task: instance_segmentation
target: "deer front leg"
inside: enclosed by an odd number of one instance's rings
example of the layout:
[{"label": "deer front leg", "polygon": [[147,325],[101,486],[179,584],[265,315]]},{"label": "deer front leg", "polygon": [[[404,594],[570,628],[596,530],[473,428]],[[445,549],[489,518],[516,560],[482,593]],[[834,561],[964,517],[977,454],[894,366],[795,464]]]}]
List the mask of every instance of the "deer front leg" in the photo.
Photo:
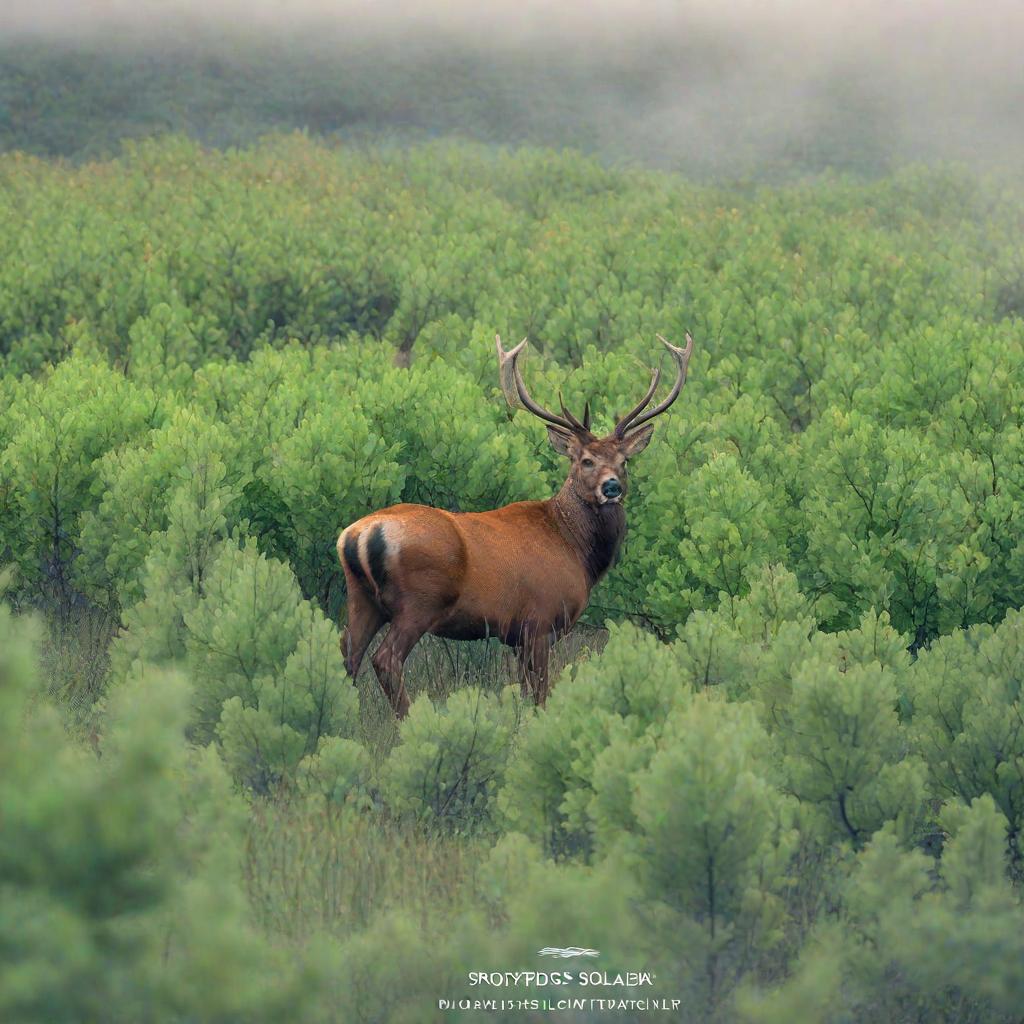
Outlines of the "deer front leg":
[{"label": "deer front leg", "polygon": [[521,691],[524,698],[532,694],[535,703],[541,707],[545,706],[549,687],[548,674],[550,639],[546,633],[537,634],[531,633],[524,636],[519,651],[522,678]]}]

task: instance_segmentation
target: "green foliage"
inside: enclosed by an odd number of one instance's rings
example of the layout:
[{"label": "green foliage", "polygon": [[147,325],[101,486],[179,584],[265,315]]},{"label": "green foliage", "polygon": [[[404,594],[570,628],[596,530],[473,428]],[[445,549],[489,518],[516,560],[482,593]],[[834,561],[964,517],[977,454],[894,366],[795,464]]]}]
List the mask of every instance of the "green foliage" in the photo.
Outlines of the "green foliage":
[{"label": "green foliage", "polygon": [[856,1019],[903,1019],[916,1021],[1011,1020],[1019,1007],[1020,981],[1013,959],[1019,955],[1022,907],[1007,878],[1006,821],[988,795],[967,805],[947,805],[942,816],[954,834],[943,852],[937,878],[928,858],[918,851],[903,851],[890,831],[881,831],[859,857],[857,866],[845,884],[839,927],[826,924],[800,972],[761,1008],[747,1001],[747,1019],[768,1021],[780,1019],[774,1011],[812,997],[819,1017],[827,1009],[834,1015],[842,1009]]},{"label": "green foliage", "polygon": [[67,601],[72,595],[72,573],[82,516],[91,507],[101,457],[159,423],[161,400],[149,390],[137,388],[92,355],[74,355],[37,382],[26,378],[14,392],[6,412],[8,440],[0,456],[0,490],[7,495],[0,549],[9,551],[18,567],[21,584],[45,589],[57,601]]},{"label": "green foliage", "polygon": [[508,691],[495,698],[478,689],[463,689],[451,695],[442,707],[435,707],[424,694],[414,702],[401,726],[399,744],[393,749],[381,773],[385,797],[396,812],[426,818],[448,828],[463,831],[490,825],[494,796],[504,779],[506,763],[519,711],[517,700]]},{"label": "green foliage", "polygon": [[822,826],[858,846],[886,822],[895,821],[905,830],[911,830],[923,814],[925,797],[925,765],[908,751],[909,743],[897,717],[895,675],[874,661],[850,665],[842,670],[821,657],[808,659],[794,672],[792,696],[780,731],[788,788],[823,818]]},{"label": "green foliage", "polygon": [[822,580],[839,608],[872,606],[892,609],[897,627],[912,633],[919,645],[936,632],[937,624],[931,617],[942,611],[938,593],[940,578],[954,568],[957,551],[964,538],[964,523],[969,520],[969,503],[952,485],[950,464],[941,451],[911,431],[887,428],[856,414],[846,416],[836,412],[831,421],[821,420],[821,430],[829,439],[810,470],[815,483],[804,502],[809,524],[808,556],[816,566],[815,578]]},{"label": "green foliage", "polygon": [[[95,511],[87,511],[82,518],[79,573],[82,589],[97,601],[108,594],[125,608],[142,597],[142,567],[155,539],[171,527],[173,509],[193,504],[205,511],[215,530],[222,531],[238,523],[242,491],[252,474],[239,441],[224,423],[209,422],[189,410],[177,409],[167,424],[149,433],[140,444],[123,446],[106,454],[99,462],[97,487],[103,495]],[[190,527],[189,534],[196,535],[199,531]]]},{"label": "green foliage", "polygon": [[1024,734],[1021,727],[1022,701],[1021,685],[1024,678],[1024,614],[1012,611],[997,628],[980,626],[942,638],[916,661],[908,675],[908,697],[913,710],[910,730],[925,759],[937,792],[969,802],[984,795],[991,797],[1008,821],[1014,870],[1019,876],[1022,871],[1022,831],[1024,827]]},{"label": "green foliage", "polygon": [[227,540],[209,550],[199,574],[173,557],[148,559],[147,596],[126,613],[126,627],[112,649],[112,678],[126,679],[143,664],[179,663],[186,667],[194,684],[189,732],[196,743],[218,740],[225,762],[236,780],[261,792],[308,771],[326,796],[336,791],[338,798],[357,784],[360,770],[350,751],[332,744],[339,736],[350,740],[358,726],[358,697],[344,673],[338,632],[316,607],[303,599],[289,567],[260,553],[252,540],[240,547]]},{"label": "green foliage", "polygon": [[[1024,794],[1020,696],[1024,642],[1024,345],[995,281],[1012,263],[1020,190],[947,172],[904,172],[868,185],[839,180],[753,192],[698,187],[671,176],[614,171],[572,153],[499,153],[466,144],[337,151],[294,137],[218,154],[178,138],[126,148],[120,159],[76,167],[0,157],[0,561],[13,563],[11,598],[52,612],[40,682],[28,622],[0,609],[0,1017],[122,1020],[426,1020],[473,968],[520,969],[548,942],[600,947],[602,964],[649,968],[682,998],[685,1019],[1004,1021],[1018,1013]],[[623,558],[591,596],[592,649],[567,644],[546,710],[524,709],[493,646],[452,665],[396,728],[368,671],[355,687],[344,673],[335,622],[345,598],[335,547],[341,528],[376,507],[407,500],[464,512],[552,494],[566,471],[535,419],[508,411],[496,385],[492,335],[532,338],[526,373],[540,402],[593,403],[598,430],[638,399],[656,330],[677,338],[689,327],[697,341],[686,392],[631,467]],[[90,657],[74,657],[75,622],[101,622]]]},{"label": "green foliage", "polygon": [[359,412],[331,402],[324,410],[306,414],[296,428],[272,447],[268,461],[259,471],[259,480],[268,487],[270,507],[280,511],[275,523],[267,525],[274,538],[275,548],[294,566],[305,591],[328,603],[331,584],[339,582],[340,570],[336,549],[330,542],[346,524],[357,519],[367,510],[392,505],[401,495],[406,472],[399,462],[399,444],[383,441]]},{"label": "green foliage", "polygon": [[38,700],[30,630],[0,605],[0,793],[5,815],[0,841],[0,961],[0,1008],[5,1019],[24,1021],[178,1019],[282,1021],[312,1005],[302,983],[312,977],[301,964],[277,954],[263,936],[251,928],[235,870],[244,811],[231,791],[219,758],[189,748],[183,739],[189,692],[180,676],[155,671],[126,683],[111,703],[102,743],[103,758],[66,736],[54,708]]},{"label": "green foliage", "polygon": [[307,756],[298,765],[297,778],[303,790],[319,795],[328,805],[345,803],[365,796],[371,773],[370,757],[364,747],[354,740],[338,736],[320,737],[315,753]]},{"label": "green foliage", "polygon": [[747,567],[775,560],[780,552],[781,523],[771,506],[763,485],[744,471],[738,460],[732,455],[722,453],[703,464],[687,481],[680,498],[684,508],[700,511],[691,523],[687,538],[679,544],[678,561],[669,561],[659,568],[659,582],[663,590],[668,589],[673,574],[683,573],[682,578],[696,581],[701,591],[686,594],[683,601],[668,602],[661,614],[667,621],[690,606],[699,607],[721,594],[734,599],[745,591]]},{"label": "green foliage", "polygon": [[213,564],[197,605],[184,615],[186,662],[196,686],[192,733],[200,743],[218,736],[227,765],[235,778],[261,791],[295,772],[303,758],[316,752],[322,738],[353,735],[357,723],[358,699],[343,671],[338,632],[318,609],[301,599],[294,577],[286,566],[259,554],[252,543],[239,550],[228,543]]},{"label": "green foliage", "polygon": [[638,850],[649,895],[683,912],[710,921],[713,933],[718,921],[729,922],[743,907],[752,888],[772,886],[786,864],[789,842],[786,801],[767,778],[767,736],[748,707],[727,704],[701,697],[670,718],[660,750],[652,758],[649,766],[634,778],[634,801],[641,840]]},{"label": "green foliage", "polygon": [[649,760],[669,712],[689,699],[689,689],[679,675],[673,650],[631,626],[616,627],[599,659],[578,664],[572,679],[567,671],[554,689],[544,713],[525,720],[500,803],[509,825],[542,842],[552,852],[573,853],[589,850],[595,838],[602,840],[595,814],[598,804],[602,807],[601,819],[612,824],[609,839],[618,835],[622,820],[632,821],[629,793],[621,791],[625,780],[622,771],[637,771]]}]

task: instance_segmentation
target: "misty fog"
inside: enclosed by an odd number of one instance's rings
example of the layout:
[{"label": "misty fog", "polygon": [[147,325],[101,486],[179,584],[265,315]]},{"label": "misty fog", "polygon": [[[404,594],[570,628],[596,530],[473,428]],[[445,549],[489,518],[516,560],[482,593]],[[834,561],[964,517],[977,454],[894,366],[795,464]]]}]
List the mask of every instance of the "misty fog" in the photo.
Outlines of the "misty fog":
[{"label": "misty fog", "polygon": [[[75,117],[122,118],[130,135],[140,119],[147,129],[185,130],[213,144],[243,141],[250,128],[232,113],[257,104],[250,132],[295,127],[336,135],[382,131],[417,136],[457,133],[491,142],[578,146],[611,159],[739,176],[776,168],[882,170],[906,160],[954,159],[981,165],[1015,165],[1024,153],[1024,5],[1001,0],[981,6],[957,0],[820,2],[732,0],[561,3],[365,2],[314,0],[135,0],[10,0],[0,12],[0,130],[5,116],[27,126],[0,138],[6,149],[18,144],[20,130],[39,151],[75,150],[74,141],[44,139],[36,145],[28,128],[32,83],[55,68],[73,82]],[[179,99],[155,115],[126,93],[149,90]],[[80,82],[93,76],[103,84],[83,99]],[[175,94],[175,75],[193,84]]]}]

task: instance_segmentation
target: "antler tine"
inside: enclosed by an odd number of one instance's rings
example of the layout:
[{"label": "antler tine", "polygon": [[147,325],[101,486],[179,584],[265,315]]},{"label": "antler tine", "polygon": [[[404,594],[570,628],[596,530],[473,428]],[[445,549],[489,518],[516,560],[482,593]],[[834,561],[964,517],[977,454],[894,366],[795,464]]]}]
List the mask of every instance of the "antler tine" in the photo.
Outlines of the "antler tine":
[{"label": "antler tine", "polygon": [[616,428],[616,434],[622,436],[629,430],[633,430],[664,412],[674,403],[682,389],[686,379],[688,363],[692,353],[693,339],[687,331],[685,349],[672,344],[659,334],[655,336],[666,346],[676,361],[678,369],[677,378],[671,390],[663,401],[642,415],[639,415],[649,399],[645,400],[631,416],[638,417],[629,422],[628,416]]},{"label": "antler tine", "polygon": [[589,431],[589,403],[587,403],[587,407],[585,411],[584,421],[580,421],[569,411],[565,405],[561,392],[559,392],[559,398],[562,415],[567,419],[575,431]]},{"label": "antler tine", "polygon": [[500,336],[496,334],[496,345],[499,363],[499,383],[508,404],[512,409],[525,408],[519,398],[515,382],[513,370],[514,362],[527,343],[526,337],[515,347],[507,351],[503,349]]},{"label": "antler tine", "polygon": [[660,369],[655,369],[652,374],[652,380],[648,390],[640,403],[639,403],[619,420],[614,430],[615,436],[622,437],[629,426],[631,420],[645,409],[650,402],[654,395],[660,380],[661,373]]},{"label": "antler tine", "polygon": [[524,383],[518,363],[518,358],[526,344],[526,338],[511,350],[506,351],[502,348],[500,336],[496,334],[496,344],[499,362],[499,374],[502,388],[509,403],[513,408],[523,408],[544,421],[569,431],[578,429],[570,419],[561,417],[543,408],[531,398]]}]

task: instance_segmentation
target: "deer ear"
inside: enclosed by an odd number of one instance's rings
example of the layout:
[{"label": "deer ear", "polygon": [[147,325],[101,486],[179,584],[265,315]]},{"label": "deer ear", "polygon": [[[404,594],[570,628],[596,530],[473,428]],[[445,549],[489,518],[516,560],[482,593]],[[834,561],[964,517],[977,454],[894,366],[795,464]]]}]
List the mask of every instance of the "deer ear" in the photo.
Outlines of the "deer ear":
[{"label": "deer ear", "polygon": [[552,447],[558,454],[569,457],[569,446],[571,439],[571,435],[558,427],[548,426],[547,431],[549,440]]},{"label": "deer ear", "polygon": [[620,449],[624,457],[628,458],[638,454],[646,448],[650,441],[653,434],[654,424],[644,426],[632,433],[627,435],[620,443]]}]

